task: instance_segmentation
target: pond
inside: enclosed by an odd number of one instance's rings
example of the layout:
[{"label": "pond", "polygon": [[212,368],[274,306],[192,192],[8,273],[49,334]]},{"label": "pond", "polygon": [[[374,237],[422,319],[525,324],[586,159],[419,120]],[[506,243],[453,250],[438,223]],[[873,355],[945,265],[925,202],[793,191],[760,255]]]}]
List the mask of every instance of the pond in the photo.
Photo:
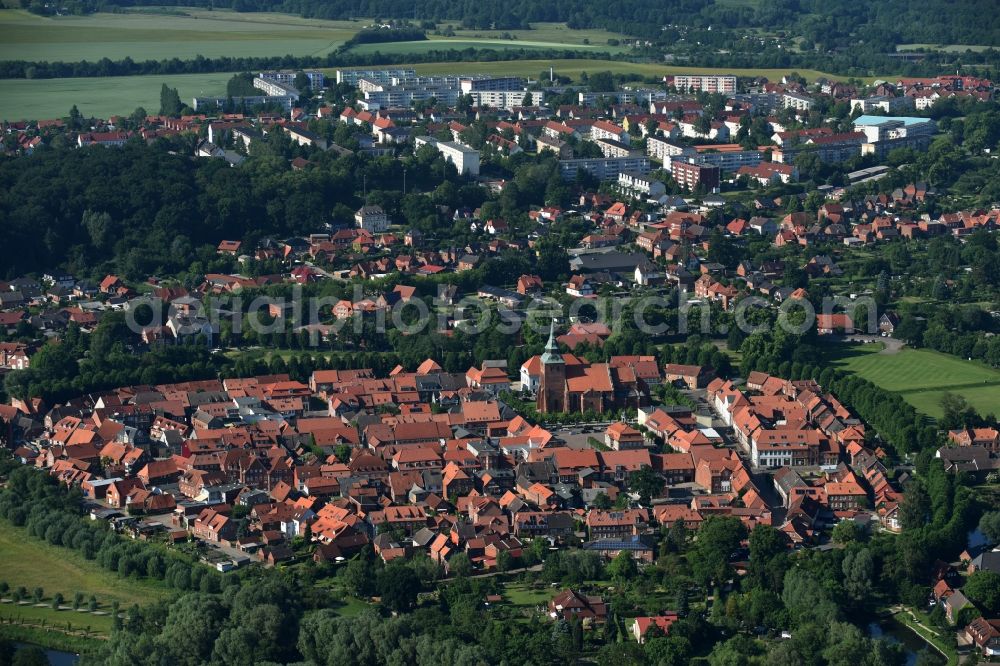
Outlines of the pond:
[{"label": "pond", "polygon": [[919,636],[894,617],[882,618],[879,622],[873,622],[868,625],[868,635],[873,638],[880,638],[892,644],[901,646],[906,656],[906,666],[915,666],[919,653],[926,649],[936,656],[941,656],[937,651]]},{"label": "pond", "polygon": [[69,652],[50,649],[25,643],[15,643],[15,647],[18,649],[25,647],[41,647],[44,651],[49,662],[50,666],[76,666],[80,659],[79,655]]}]

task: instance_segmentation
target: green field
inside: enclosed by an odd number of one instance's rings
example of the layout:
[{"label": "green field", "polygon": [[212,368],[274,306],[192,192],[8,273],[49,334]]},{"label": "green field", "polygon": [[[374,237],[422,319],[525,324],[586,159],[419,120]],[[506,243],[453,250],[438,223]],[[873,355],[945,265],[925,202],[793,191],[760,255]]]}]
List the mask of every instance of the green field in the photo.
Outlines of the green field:
[{"label": "green field", "polygon": [[[0,30],[5,37],[0,44],[0,60],[61,61],[98,60],[105,57],[114,60],[130,57],[135,60],[232,56],[326,55],[352,37],[368,21],[330,21],[270,13],[240,13],[224,10],[177,8],[168,13],[134,10],[129,13],[101,13],[85,16],[43,17],[20,10],[0,9]],[[360,45],[352,51],[358,53],[421,53],[434,49],[491,48],[497,50],[540,48],[622,51],[627,47],[607,45],[609,39],[624,40],[624,35],[596,29],[572,30],[560,23],[537,23],[531,29],[511,33],[499,31],[454,29],[454,37],[433,35],[426,41]]]},{"label": "green field", "polygon": [[482,38],[434,38],[429,40],[401,42],[363,44],[352,48],[349,53],[362,54],[380,53],[387,54],[422,54],[429,51],[444,50],[485,49],[499,51],[530,49],[546,49],[589,50],[611,52],[621,51],[621,47],[614,47],[540,41],[516,40],[506,40]]},{"label": "green field", "polygon": [[[498,31],[494,30],[472,30],[462,29],[458,26],[452,26],[455,36],[461,38],[486,39],[502,39],[506,35],[518,40],[569,45],[587,45],[608,48],[607,43],[609,39],[625,40],[627,36],[601,29],[568,29],[564,23],[540,23],[531,23],[531,30]],[[442,25],[442,29],[447,27]]]},{"label": "green field", "polygon": [[162,83],[177,88],[183,102],[189,105],[195,95],[225,95],[226,82],[233,76],[227,72],[206,74],[164,75],[32,80],[21,79],[0,81],[0,119],[12,120],[25,119],[46,119],[66,116],[74,103],[85,116],[104,117],[129,114],[138,106],[143,106],[151,114],[159,110],[159,94]]},{"label": "green field", "polygon": [[[28,535],[26,531],[2,520],[0,528],[0,578],[14,588],[24,585],[30,592],[36,587],[42,587],[46,600],[59,591],[70,604],[76,591],[83,592],[88,599],[91,594],[96,596],[102,608],[107,608],[116,600],[125,608],[134,604],[143,604],[166,596],[168,592],[161,586],[145,581],[119,578],[116,574],[101,569],[96,563],[87,560],[74,550],[52,546]],[[0,614],[7,616],[17,612],[13,606],[1,605]]]},{"label": "green field", "polygon": [[[672,66],[611,60],[567,59],[547,60],[522,60],[503,62],[418,63],[411,66],[420,74],[472,73],[499,74],[536,77],[543,71],[547,72],[551,65],[557,74],[577,79],[582,72],[610,71],[616,74],[635,73],[645,76],[662,76],[670,74],[689,74],[694,73],[717,74],[734,74],[738,76],[765,76],[772,80],[780,79],[784,75],[791,73],[794,69],[746,69]],[[798,69],[798,73],[809,80],[825,77],[834,80],[841,80],[845,77],[814,70]],[[887,78],[887,74],[869,79]]]},{"label": "green field", "polygon": [[887,390],[901,393],[906,400],[920,411],[936,418],[942,415],[940,397],[947,392],[963,396],[981,414],[1000,412],[1000,372],[976,362],[965,361],[956,357],[924,349],[904,349],[895,354],[881,354],[882,344],[846,345],[830,354],[831,360],[837,365],[869,380]]},{"label": "green field", "polygon": [[171,58],[191,59],[198,55],[210,58],[225,56],[244,57],[248,56],[323,55],[340,46],[360,29],[362,22],[304,19],[289,15],[184,9],[184,16],[137,13],[117,14],[100,13],[86,16],[41,17],[19,10],[0,10],[0,60],[61,61],[99,60],[104,57],[114,60],[130,57],[136,61]]},{"label": "green field", "polygon": [[[56,627],[60,630],[79,631],[85,631],[101,636],[110,636],[113,625],[112,616],[107,608],[102,614],[91,613],[85,610],[75,611],[66,609],[57,611],[47,605],[43,608],[32,605],[16,605],[12,603],[0,604],[0,617],[8,621],[23,621],[30,624],[39,625],[43,623],[47,626]],[[71,604],[73,599],[68,599],[66,604]]]}]

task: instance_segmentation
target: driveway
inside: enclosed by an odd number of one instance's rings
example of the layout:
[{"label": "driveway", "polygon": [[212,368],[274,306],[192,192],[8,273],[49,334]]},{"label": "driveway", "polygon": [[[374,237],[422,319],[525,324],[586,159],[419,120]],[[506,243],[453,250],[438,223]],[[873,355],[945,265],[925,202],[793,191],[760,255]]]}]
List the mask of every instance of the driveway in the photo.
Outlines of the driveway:
[{"label": "driveway", "polygon": [[884,355],[893,355],[898,353],[901,349],[905,347],[905,342],[901,340],[889,337],[884,337],[873,335],[867,335],[856,334],[845,337],[845,341],[850,342],[856,342],[868,344],[877,342],[882,343],[885,347],[878,353]]}]

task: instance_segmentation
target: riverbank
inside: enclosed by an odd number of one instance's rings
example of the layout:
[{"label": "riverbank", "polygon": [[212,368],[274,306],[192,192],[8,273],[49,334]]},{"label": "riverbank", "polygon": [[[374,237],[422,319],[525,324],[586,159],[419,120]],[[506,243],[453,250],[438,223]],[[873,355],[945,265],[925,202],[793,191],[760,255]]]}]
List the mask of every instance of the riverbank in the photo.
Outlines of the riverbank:
[{"label": "riverbank", "polygon": [[94,637],[87,638],[77,635],[71,635],[50,627],[46,628],[26,625],[2,623],[0,627],[0,637],[13,642],[36,645],[45,649],[81,655],[92,655],[98,653],[102,646],[102,640]]},{"label": "riverbank", "polygon": [[925,644],[930,646],[936,652],[947,660],[948,666],[957,666],[959,658],[955,645],[949,642],[948,636],[942,636],[938,630],[932,628],[926,615],[904,606],[894,606],[886,610],[886,614],[905,627],[913,634],[921,639]]}]

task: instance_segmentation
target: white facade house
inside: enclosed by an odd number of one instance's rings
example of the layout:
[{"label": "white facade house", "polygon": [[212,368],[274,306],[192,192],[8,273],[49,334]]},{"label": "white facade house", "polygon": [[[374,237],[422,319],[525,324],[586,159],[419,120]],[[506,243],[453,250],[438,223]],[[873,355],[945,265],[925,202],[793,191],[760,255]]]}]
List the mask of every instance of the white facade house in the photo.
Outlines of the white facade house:
[{"label": "white facade house", "polygon": [[387,230],[389,226],[389,217],[379,205],[364,205],[355,214],[355,222],[359,228],[372,233],[381,233]]},{"label": "white facade house", "polygon": [[418,148],[424,145],[429,145],[435,148],[446,160],[454,165],[459,173],[465,175],[478,176],[480,169],[480,152],[470,147],[460,143],[439,141],[430,136],[417,136],[415,140],[415,147]]}]

